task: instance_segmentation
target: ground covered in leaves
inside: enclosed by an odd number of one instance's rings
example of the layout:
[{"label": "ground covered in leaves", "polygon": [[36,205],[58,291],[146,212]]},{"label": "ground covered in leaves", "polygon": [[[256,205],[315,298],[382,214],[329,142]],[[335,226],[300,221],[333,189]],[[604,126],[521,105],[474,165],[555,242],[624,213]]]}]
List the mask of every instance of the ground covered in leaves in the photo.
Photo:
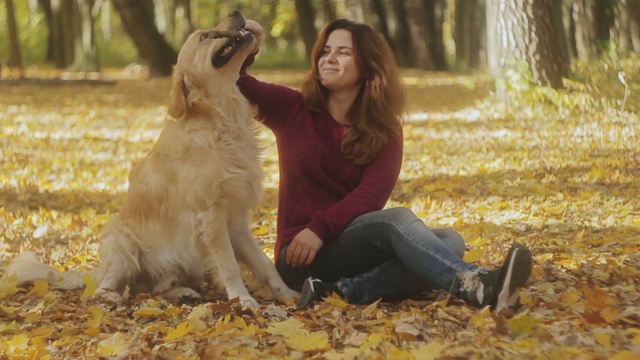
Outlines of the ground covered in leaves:
[{"label": "ground covered in leaves", "polygon": [[[123,303],[104,303],[92,298],[90,290],[65,292],[49,289],[43,281],[23,288],[6,276],[0,283],[0,358],[144,358],[177,359],[255,358],[392,359],[479,358],[640,359],[640,119],[630,111],[624,111],[579,86],[564,94],[529,88],[525,97],[507,106],[488,99],[490,83],[485,77],[406,72],[410,117],[405,124],[405,155],[402,175],[388,206],[409,206],[431,227],[455,227],[468,241],[466,260],[489,267],[501,263],[510,244],[521,241],[533,250],[535,265],[532,278],[521,295],[522,309],[518,314],[498,315],[469,307],[441,291],[401,302],[354,306],[332,297],[307,311],[295,311],[293,304],[274,304],[261,289],[255,289],[264,306],[254,310],[241,309],[235,302],[227,302],[216,288],[209,288],[202,304],[174,304],[142,294],[125,296]],[[97,263],[98,234],[109,216],[117,212],[126,192],[128,171],[152,146],[165,119],[169,79],[118,79],[114,85],[0,84],[0,275],[9,260],[21,251],[33,250],[46,262],[63,269],[88,269]],[[253,231],[268,255],[272,256],[276,215],[277,159],[272,137],[264,131],[259,135],[266,146],[264,159],[266,196],[262,205],[255,210]],[[294,85],[301,75],[292,71],[258,74],[267,80]]]}]

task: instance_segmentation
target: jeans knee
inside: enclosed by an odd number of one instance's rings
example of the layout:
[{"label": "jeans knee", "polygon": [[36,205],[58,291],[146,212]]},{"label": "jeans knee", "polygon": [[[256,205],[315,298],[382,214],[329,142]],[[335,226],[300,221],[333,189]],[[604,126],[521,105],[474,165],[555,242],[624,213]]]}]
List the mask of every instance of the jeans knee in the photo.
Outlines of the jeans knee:
[{"label": "jeans knee", "polygon": [[456,231],[452,229],[437,229],[437,234],[445,243],[458,257],[463,258],[466,250],[466,246],[465,241],[461,234]]},{"label": "jeans knee", "polygon": [[405,207],[396,207],[388,209],[384,210],[384,212],[388,220],[401,224],[409,223],[416,220],[419,220],[413,211]]}]

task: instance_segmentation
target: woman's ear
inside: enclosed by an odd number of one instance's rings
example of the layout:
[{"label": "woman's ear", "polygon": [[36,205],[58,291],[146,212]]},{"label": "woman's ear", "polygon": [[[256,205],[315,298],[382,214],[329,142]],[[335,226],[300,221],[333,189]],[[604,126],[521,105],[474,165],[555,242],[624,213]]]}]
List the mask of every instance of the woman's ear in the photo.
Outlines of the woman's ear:
[{"label": "woman's ear", "polygon": [[170,92],[170,101],[168,109],[168,113],[172,118],[178,119],[183,116],[186,110],[186,100],[187,92],[184,80],[184,73],[182,69],[176,66],[174,69],[172,80],[172,84]]}]

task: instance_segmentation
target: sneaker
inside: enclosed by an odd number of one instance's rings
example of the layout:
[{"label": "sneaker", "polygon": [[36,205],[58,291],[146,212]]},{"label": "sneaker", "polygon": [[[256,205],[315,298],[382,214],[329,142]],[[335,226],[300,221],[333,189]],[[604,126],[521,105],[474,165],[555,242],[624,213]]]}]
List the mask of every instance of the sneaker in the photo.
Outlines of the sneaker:
[{"label": "sneaker", "polygon": [[532,267],[532,258],[531,251],[525,246],[521,244],[515,244],[509,251],[505,261],[500,269],[488,271],[487,273],[479,275],[479,282],[476,292],[478,302],[482,305],[490,305],[491,309],[499,313],[504,309],[510,307],[515,307],[519,302],[519,289],[525,285],[531,275]]},{"label": "sneaker", "polygon": [[334,292],[340,296],[343,296],[343,294],[336,284],[323,281],[309,277],[304,282],[298,304],[298,310],[303,310],[309,307],[313,302],[329,296]]}]

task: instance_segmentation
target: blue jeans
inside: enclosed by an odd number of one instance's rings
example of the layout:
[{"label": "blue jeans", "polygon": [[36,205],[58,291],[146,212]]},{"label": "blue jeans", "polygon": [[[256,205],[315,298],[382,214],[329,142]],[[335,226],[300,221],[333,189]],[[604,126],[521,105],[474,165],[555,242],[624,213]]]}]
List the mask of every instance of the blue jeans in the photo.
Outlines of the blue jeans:
[{"label": "blue jeans", "polygon": [[286,263],[286,245],[280,252],[276,266],[284,281],[294,290],[300,291],[304,280],[310,276],[329,282],[335,282],[343,292],[345,299],[354,304],[364,304],[373,302],[381,298],[387,300],[400,299],[437,289],[446,290],[467,301],[472,295],[462,290],[460,274],[480,271],[480,267],[462,261],[465,248],[464,241],[460,234],[451,229],[430,229],[408,208],[392,208],[369,213],[356,218],[335,241],[325,243],[318,252],[314,261],[310,266],[294,268]]}]

